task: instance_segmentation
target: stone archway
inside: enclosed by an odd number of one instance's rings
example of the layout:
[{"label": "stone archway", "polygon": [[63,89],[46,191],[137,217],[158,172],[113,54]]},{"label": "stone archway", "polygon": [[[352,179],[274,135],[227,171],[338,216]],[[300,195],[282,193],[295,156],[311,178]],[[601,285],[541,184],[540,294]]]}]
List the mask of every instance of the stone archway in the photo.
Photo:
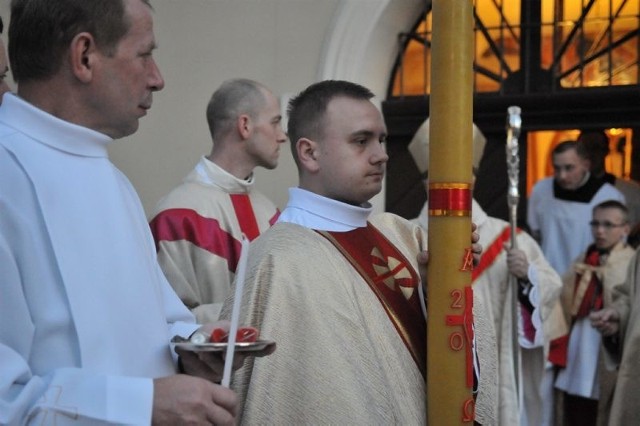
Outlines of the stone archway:
[{"label": "stone archway", "polygon": [[[343,0],[339,5],[328,29],[316,80],[337,79],[352,81],[367,87],[375,94],[379,103],[385,98],[387,89],[399,47],[397,40],[398,34],[412,27],[424,7],[425,0]],[[375,211],[384,212],[385,188],[383,184],[383,190],[372,201]]]},{"label": "stone archway", "polygon": [[362,84],[369,88],[382,100],[385,96],[390,77],[398,51],[397,35],[401,32],[406,31],[414,24],[424,7],[425,0],[343,0],[337,8],[333,21],[328,29],[317,76],[318,80],[329,79],[344,79]]}]

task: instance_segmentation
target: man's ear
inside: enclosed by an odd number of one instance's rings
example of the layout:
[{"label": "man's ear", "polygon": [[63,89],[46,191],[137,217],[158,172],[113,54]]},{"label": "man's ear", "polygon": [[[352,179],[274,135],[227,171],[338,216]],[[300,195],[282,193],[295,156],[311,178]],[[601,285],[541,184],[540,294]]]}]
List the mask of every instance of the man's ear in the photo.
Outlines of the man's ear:
[{"label": "man's ear", "polygon": [[80,32],[72,40],[70,44],[69,58],[71,71],[75,77],[79,79],[82,83],[87,83],[91,81],[99,52],[95,43],[93,36],[87,32]]},{"label": "man's ear", "polygon": [[296,144],[296,149],[298,158],[301,165],[306,169],[310,171],[314,171],[320,168],[317,160],[318,154],[318,146],[316,142],[310,139],[306,138],[300,138]]},{"label": "man's ear", "polygon": [[246,114],[240,114],[236,120],[237,129],[243,140],[244,139],[248,139],[251,133],[252,129],[252,125],[251,118]]}]

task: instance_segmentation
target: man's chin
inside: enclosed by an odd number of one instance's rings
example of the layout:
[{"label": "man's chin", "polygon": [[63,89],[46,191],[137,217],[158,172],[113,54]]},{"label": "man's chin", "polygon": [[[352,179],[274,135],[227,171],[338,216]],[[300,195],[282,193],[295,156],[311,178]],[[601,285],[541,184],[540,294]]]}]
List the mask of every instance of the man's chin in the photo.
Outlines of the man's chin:
[{"label": "man's chin", "polygon": [[366,202],[367,202],[380,193],[382,189],[382,187],[381,186],[376,189],[371,191],[367,197],[365,201]]},{"label": "man's chin", "polygon": [[118,139],[123,138],[129,136],[133,134],[138,130],[139,126],[139,120],[136,119],[135,122],[130,123],[126,126],[121,127],[123,128],[117,129],[121,132],[117,135],[115,136],[111,136],[115,139]]}]

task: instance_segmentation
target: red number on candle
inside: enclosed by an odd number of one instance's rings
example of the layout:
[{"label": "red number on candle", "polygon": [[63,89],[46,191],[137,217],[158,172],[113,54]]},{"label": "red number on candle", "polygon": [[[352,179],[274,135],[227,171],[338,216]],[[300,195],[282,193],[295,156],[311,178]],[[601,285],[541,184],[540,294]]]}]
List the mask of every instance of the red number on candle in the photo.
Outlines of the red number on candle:
[{"label": "red number on candle", "polygon": [[[450,347],[454,350],[458,351],[467,346],[466,357],[466,365],[467,369],[466,376],[466,384],[470,389],[473,385],[473,359],[471,347],[471,343],[473,340],[473,328],[472,324],[473,318],[472,310],[473,304],[473,293],[471,285],[463,288],[464,291],[456,289],[452,290],[450,294],[454,299],[452,307],[459,303],[464,310],[463,314],[455,315],[445,315],[445,324],[448,326],[462,326],[462,331],[452,333],[449,338]],[[461,299],[456,299],[458,294]]]},{"label": "red number on candle", "polygon": [[454,332],[450,334],[449,343],[450,347],[455,351],[459,351],[464,348],[464,337],[461,332]]},{"label": "red number on candle", "polygon": [[471,248],[466,248],[464,253],[462,267],[461,265],[460,271],[469,271],[469,272],[473,270],[473,253]]},{"label": "red number on candle", "polygon": [[461,309],[464,307],[463,304],[463,293],[461,289],[453,289],[450,294],[453,300],[450,306],[453,309]]},{"label": "red number on candle", "polygon": [[474,420],[475,416],[475,404],[472,398],[466,400],[463,404],[462,409],[462,422],[470,422]]}]

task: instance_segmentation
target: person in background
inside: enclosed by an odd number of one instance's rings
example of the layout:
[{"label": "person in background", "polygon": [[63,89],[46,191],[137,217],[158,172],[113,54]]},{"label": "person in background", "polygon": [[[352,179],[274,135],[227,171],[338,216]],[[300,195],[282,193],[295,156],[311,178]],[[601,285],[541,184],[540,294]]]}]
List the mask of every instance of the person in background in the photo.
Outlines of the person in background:
[{"label": "person in background", "polygon": [[146,0],[12,0],[9,33],[9,56],[18,94],[5,93],[0,111],[0,313],[0,424],[21,424],[234,424],[237,413],[236,393],[215,383],[220,380],[223,359],[215,354],[171,350],[170,339],[175,335],[187,338],[195,331],[209,333],[216,324],[198,325],[167,282],[157,262],[153,241],[139,198],[127,178],[108,160],[107,145],[134,132],[152,105],[153,94],[165,85],[152,54],[156,46],[151,6]]},{"label": "person in background", "polygon": [[571,264],[591,243],[592,237],[589,227],[593,207],[601,202],[608,200],[617,200],[625,204],[624,196],[610,184],[596,178],[590,174],[590,162],[584,145],[573,141],[562,141],[551,152],[554,174],[535,183],[528,201],[527,220],[532,236],[539,242],[546,257],[557,272],[563,277]]},{"label": "person in background", "polygon": [[578,143],[583,144],[588,154],[590,162],[590,170],[594,177],[612,185],[624,195],[626,205],[629,211],[629,223],[632,229],[640,224],[640,184],[634,181],[620,178],[606,171],[605,160],[610,151],[609,144],[609,140],[605,132],[601,130],[599,131],[583,131],[578,138]]},{"label": "person in background", "polygon": [[[6,81],[8,75],[9,69],[8,62],[7,58],[4,44],[2,40],[0,40],[0,105],[2,101],[3,94],[10,91],[10,89]],[[0,19],[0,34],[2,34],[4,25],[1,16]]]},{"label": "person in background", "polygon": [[634,250],[626,244],[626,237],[629,231],[628,210],[621,202],[611,200],[594,206],[592,219],[590,223],[593,236],[593,242],[582,256],[576,259],[568,273],[563,278],[563,306],[567,322],[571,324],[569,333],[556,348],[559,356],[553,356],[560,368],[554,386],[561,390],[564,400],[563,409],[564,423],[569,426],[580,425],[607,425],[615,380],[615,365],[605,365],[601,352],[603,348],[600,332],[593,326],[591,317],[597,317],[597,312],[610,307],[612,302],[612,293],[615,287],[624,282],[629,263],[634,254]]},{"label": "person in background", "polygon": [[[594,178],[589,171],[590,163],[584,146],[574,141],[562,141],[552,150],[551,157],[554,173],[553,177],[547,177],[535,183],[528,200],[527,221],[531,234],[539,243],[546,258],[561,277],[566,273],[574,259],[584,251],[593,240],[589,227],[593,207],[603,201],[612,199],[624,202],[624,196],[611,185]],[[548,362],[542,385],[543,404],[542,413],[542,425],[551,425],[556,417],[555,408],[554,371],[552,364]],[[550,343],[551,349],[555,346],[556,339]]]},{"label": "person in background", "polygon": [[637,363],[640,357],[640,248],[637,248],[629,264],[625,281],[613,289],[612,302],[609,307],[590,314],[592,325],[601,332],[606,343],[604,347],[606,350],[607,360],[618,366],[617,376],[609,418],[609,426],[640,424],[640,407],[637,403],[637,396],[640,391],[640,370]]},{"label": "person in background", "polygon": [[[510,224],[503,220],[488,216],[474,198],[472,204],[472,220],[476,225],[483,251],[480,261],[472,273],[474,301],[474,310],[487,313],[489,321],[475,321],[475,328],[482,335],[491,336],[490,340],[477,342],[480,356],[480,388],[489,381],[499,392],[492,401],[497,416],[484,424],[525,425],[539,425],[542,402],[540,391],[540,381],[545,369],[545,361],[550,341],[566,332],[559,301],[560,292],[562,285],[560,277],[547,261],[535,240],[524,231],[518,230],[516,238],[517,248],[510,248],[511,239]],[[428,192],[429,142],[429,118],[416,132],[408,146],[410,152],[419,170],[424,176],[425,188]],[[474,180],[482,158],[486,140],[479,128],[473,124],[472,157]],[[518,291],[519,304],[517,312],[519,336],[518,341],[519,353],[515,353],[512,330],[514,314],[512,306],[513,291]],[[517,356],[521,360],[522,408],[519,401],[514,366]],[[428,230],[428,199],[415,221],[424,229]],[[497,375],[482,366],[487,363],[487,358],[498,359],[498,369]]]},{"label": "person in background", "polygon": [[[283,348],[267,362],[247,362],[233,378],[241,403],[242,422],[247,424],[424,424],[426,420],[425,391],[426,327],[419,262],[425,263],[426,234],[416,225],[394,214],[371,215],[370,199],[381,191],[388,156],[384,147],[387,131],[381,112],[371,100],[374,95],[367,89],[352,82],[330,80],[312,84],[290,101],[288,129],[292,150],[299,174],[299,186],[289,190],[289,200],[277,223],[251,244],[241,304],[241,322],[258,327]],[[234,302],[233,296],[224,303],[221,318],[227,318]],[[480,248],[475,244],[471,247],[477,253]]]},{"label": "person in background", "polygon": [[251,241],[256,238],[276,221],[279,211],[270,200],[255,188],[254,168],[259,167],[273,169],[277,166],[280,146],[287,139],[282,127],[279,101],[268,88],[257,82],[246,79],[233,79],[225,82],[215,91],[208,105],[206,116],[213,142],[211,153],[200,161],[183,182],[160,201],[150,223],[158,252],[158,260],[167,278],[182,300],[194,313],[198,321],[204,322],[217,320],[222,303],[228,295],[236,272],[243,235]]}]

